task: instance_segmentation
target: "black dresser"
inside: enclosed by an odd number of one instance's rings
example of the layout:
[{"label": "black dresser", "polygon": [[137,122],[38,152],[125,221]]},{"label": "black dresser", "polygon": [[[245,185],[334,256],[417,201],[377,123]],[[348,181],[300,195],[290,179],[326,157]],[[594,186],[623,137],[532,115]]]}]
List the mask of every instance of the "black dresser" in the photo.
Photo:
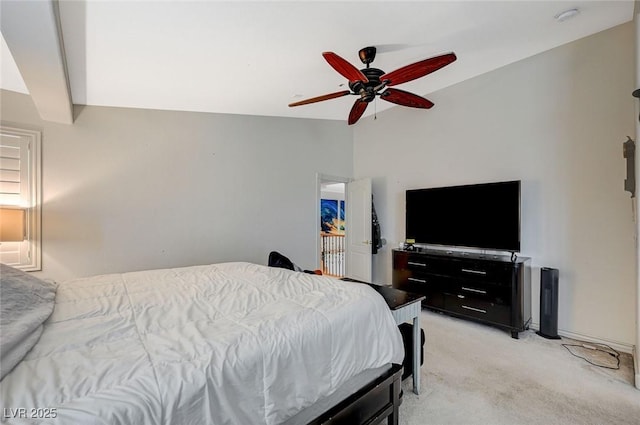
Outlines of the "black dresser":
[{"label": "black dresser", "polygon": [[393,287],[402,290],[422,294],[426,296],[422,306],[458,317],[470,319],[500,327],[510,331],[513,338],[518,338],[518,333],[528,328],[531,320],[531,282],[530,259],[526,257],[517,257],[514,261],[508,256],[420,249],[416,251],[393,250]]}]

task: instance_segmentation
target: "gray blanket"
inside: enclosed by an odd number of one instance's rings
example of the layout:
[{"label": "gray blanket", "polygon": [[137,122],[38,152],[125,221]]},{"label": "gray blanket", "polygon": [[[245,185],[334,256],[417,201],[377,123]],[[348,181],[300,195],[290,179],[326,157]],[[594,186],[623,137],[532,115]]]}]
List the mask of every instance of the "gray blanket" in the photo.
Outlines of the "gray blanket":
[{"label": "gray blanket", "polygon": [[43,322],[49,317],[53,310],[56,292],[56,286],[32,276],[24,272],[0,263],[0,380],[15,367],[36,343],[40,337],[43,327]]}]

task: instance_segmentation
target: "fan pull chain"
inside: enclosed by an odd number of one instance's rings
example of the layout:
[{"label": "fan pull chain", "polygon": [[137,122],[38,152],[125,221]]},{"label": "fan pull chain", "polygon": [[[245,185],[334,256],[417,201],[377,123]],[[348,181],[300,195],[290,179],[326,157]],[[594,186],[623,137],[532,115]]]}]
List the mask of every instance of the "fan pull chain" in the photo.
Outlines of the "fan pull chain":
[{"label": "fan pull chain", "polygon": [[378,97],[374,98],[374,120],[377,120],[377,98]]}]

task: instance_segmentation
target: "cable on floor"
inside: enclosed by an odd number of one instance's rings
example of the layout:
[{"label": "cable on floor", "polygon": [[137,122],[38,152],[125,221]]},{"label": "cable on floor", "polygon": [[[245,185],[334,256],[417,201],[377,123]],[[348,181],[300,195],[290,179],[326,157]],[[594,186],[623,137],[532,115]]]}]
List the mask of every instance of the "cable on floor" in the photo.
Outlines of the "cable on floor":
[{"label": "cable on floor", "polygon": [[[609,346],[605,344],[564,344],[563,342],[562,346],[566,348],[573,356],[580,358],[595,366],[608,369],[618,370],[620,366],[620,356],[619,352]],[[616,366],[614,367],[595,363],[591,361],[587,358],[574,353],[569,347],[578,347],[603,352],[608,354],[616,359]]]}]

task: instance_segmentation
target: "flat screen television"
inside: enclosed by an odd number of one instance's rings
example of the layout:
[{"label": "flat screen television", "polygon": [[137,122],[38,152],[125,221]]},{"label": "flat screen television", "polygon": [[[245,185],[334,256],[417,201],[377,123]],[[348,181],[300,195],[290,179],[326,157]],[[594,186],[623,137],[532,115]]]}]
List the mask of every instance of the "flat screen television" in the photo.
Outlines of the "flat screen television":
[{"label": "flat screen television", "polygon": [[503,182],[409,190],[406,191],[406,239],[415,239],[417,244],[426,244],[520,252],[520,180]]}]

